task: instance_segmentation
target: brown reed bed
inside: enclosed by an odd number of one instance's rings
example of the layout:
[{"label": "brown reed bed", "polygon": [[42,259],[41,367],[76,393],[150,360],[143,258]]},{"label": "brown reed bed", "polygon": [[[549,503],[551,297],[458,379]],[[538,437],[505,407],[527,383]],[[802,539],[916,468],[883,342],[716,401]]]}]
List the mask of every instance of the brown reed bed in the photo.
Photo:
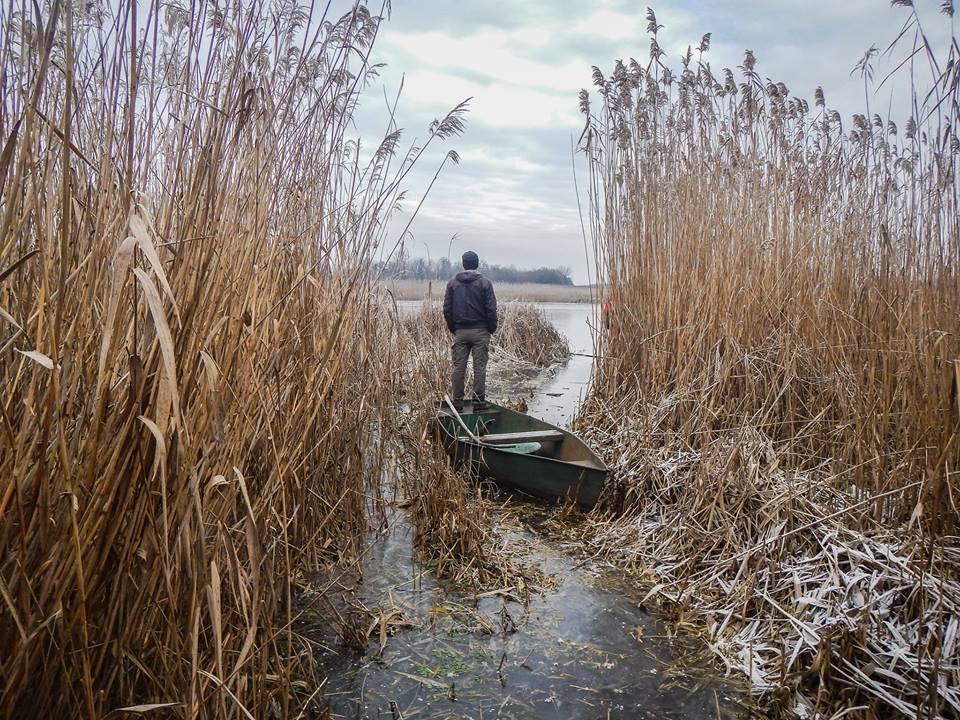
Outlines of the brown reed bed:
[{"label": "brown reed bed", "polygon": [[[497,363],[513,363],[530,365],[543,368],[567,359],[570,353],[568,341],[553,325],[536,305],[523,302],[508,302],[499,304],[498,315],[498,329],[491,339],[491,361]],[[449,349],[452,338],[444,323],[440,301],[425,302],[414,312],[401,319],[405,328],[410,334],[418,350],[427,349],[436,355],[432,365],[433,375],[442,375],[449,372]],[[442,383],[436,387],[439,392]]]},{"label": "brown reed bed", "polygon": [[359,165],[357,146],[345,138],[359,93],[374,69],[367,60],[381,20],[360,3],[340,19],[257,3],[139,8],[134,2],[111,14],[99,5],[54,2],[0,7],[0,312],[0,648],[0,715],[7,717],[103,717],[129,707],[188,717],[287,717],[322,689],[309,673],[311,648],[294,633],[293,587],[301,573],[326,561],[350,562],[365,526],[366,497],[377,494],[387,448],[378,424],[393,408],[369,286],[371,250],[384,240],[385,214],[399,198],[399,182],[428,145],[460,131],[463,106],[435,125],[425,143],[396,161],[400,135],[394,124],[368,165]]},{"label": "brown reed bed", "polygon": [[[658,41],[659,26],[650,12],[651,62],[617,63],[610,78],[594,72],[601,107],[593,109],[586,91],[580,101],[589,119],[582,143],[591,162],[591,226],[607,310],[600,336],[594,389],[580,422],[585,435],[600,447],[614,471],[606,502],[607,519],[590,538],[613,557],[655,570],[654,595],[697,618],[728,666],[748,674],[755,688],[798,714],[819,717],[945,717],[960,714],[960,540],[960,409],[960,235],[957,44],[938,62],[943,71],[899,119],[864,113],[845,123],[818,91],[813,107],[781,84],[763,80],[749,51],[737,73],[710,68],[708,34],[675,71],[666,65]],[[924,53],[923,30],[911,9],[906,39],[916,34],[916,70]]]}]

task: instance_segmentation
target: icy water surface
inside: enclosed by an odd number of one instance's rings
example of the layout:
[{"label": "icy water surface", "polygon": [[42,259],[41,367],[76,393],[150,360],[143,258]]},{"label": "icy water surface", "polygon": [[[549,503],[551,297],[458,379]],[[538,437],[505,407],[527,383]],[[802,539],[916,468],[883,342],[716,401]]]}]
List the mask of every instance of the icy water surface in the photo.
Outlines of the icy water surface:
[{"label": "icy water surface", "polygon": [[328,678],[327,692],[332,717],[357,719],[402,718],[550,718],[728,718],[748,716],[740,703],[741,688],[727,679],[711,676],[702,645],[694,639],[670,637],[663,623],[640,604],[642,598],[629,579],[564,546],[551,522],[552,510],[520,501],[498,518],[504,542],[548,574],[541,594],[533,593],[526,607],[515,598],[516,588],[476,594],[467,589],[442,587],[412,556],[412,531],[402,510],[392,512],[391,529],[374,543],[364,565],[364,579],[353,594],[346,583],[343,590],[346,599],[390,611],[402,610],[407,627],[388,637],[381,653],[377,631],[361,657],[340,649],[332,636],[327,641],[332,650],[319,658]]},{"label": "icy water surface", "polygon": [[[569,359],[535,386],[532,397],[528,402],[528,413],[559,426],[567,426],[575,415],[581,401],[586,395],[592,368],[592,337],[590,323],[595,322],[593,305],[568,303],[545,303],[537,305],[558,330],[568,338],[571,354]],[[493,388],[507,398],[511,393],[511,387],[499,387],[494,377]]]},{"label": "icy water surface", "polygon": [[[700,640],[669,636],[665,623],[642,606],[643,593],[631,579],[564,542],[563,526],[588,520],[580,512],[562,517],[556,508],[512,497],[492,520],[505,549],[516,561],[539,569],[544,577],[525,605],[516,586],[481,592],[442,584],[417,562],[413,549],[413,532],[404,509],[391,508],[384,531],[373,535],[362,565],[362,578],[342,578],[336,592],[343,616],[347,607],[362,605],[382,619],[362,653],[344,647],[322,621],[311,634],[329,648],[318,657],[328,679],[327,692],[331,717],[358,720],[432,718],[542,718],[547,719],[748,717],[743,686],[716,675]],[[533,384],[529,412],[560,425],[569,421],[586,391],[591,367],[591,358],[573,356],[568,363]],[[544,305],[548,317],[570,338],[572,351],[590,353],[589,305]],[[509,390],[490,380],[496,399]],[[369,616],[360,621],[366,630]],[[379,625],[390,632],[381,636]]]}]

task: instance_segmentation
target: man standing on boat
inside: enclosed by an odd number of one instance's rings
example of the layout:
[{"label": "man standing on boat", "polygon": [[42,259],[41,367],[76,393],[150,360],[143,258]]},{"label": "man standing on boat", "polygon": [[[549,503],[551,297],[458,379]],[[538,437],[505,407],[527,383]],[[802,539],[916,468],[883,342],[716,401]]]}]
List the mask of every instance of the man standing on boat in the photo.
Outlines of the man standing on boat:
[{"label": "man standing on boat", "polygon": [[475,252],[467,251],[462,256],[463,271],[450,279],[446,287],[443,309],[444,318],[448,329],[455,337],[452,347],[452,390],[454,407],[459,411],[463,409],[465,377],[468,358],[472,353],[474,381],[473,386],[474,411],[485,402],[486,371],[491,335],[497,330],[497,301],[491,281],[478,271],[479,259]]}]

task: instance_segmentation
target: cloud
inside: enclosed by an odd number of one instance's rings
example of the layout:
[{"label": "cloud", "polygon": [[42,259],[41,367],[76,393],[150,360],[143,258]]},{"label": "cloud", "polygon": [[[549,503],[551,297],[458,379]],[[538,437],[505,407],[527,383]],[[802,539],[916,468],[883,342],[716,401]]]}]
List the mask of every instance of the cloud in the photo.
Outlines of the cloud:
[{"label": "cloud", "polygon": [[552,35],[543,28],[535,27],[523,30],[483,30],[460,37],[453,37],[438,32],[416,33],[397,36],[387,36],[378,51],[391,58],[394,64],[434,68],[449,73],[460,73],[482,84],[504,84],[564,92],[569,92],[571,76],[583,71],[582,64],[570,59],[559,63],[551,55]]},{"label": "cloud", "polygon": [[[633,57],[645,64],[649,51],[645,4],[627,0],[547,0],[519,3],[485,0],[458,3],[412,0],[395,6],[391,21],[383,25],[373,57],[387,63],[380,87],[373,87],[357,121],[359,131],[376,135],[383,126],[382,91],[392,97],[404,81],[398,117],[410,140],[461,100],[472,96],[466,134],[441,146],[410,176],[411,196],[406,212],[415,207],[445,151],[452,146],[461,154],[461,165],[446,167],[412,226],[415,254],[445,255],[454,232],[492,262],[519,265],[559,264],[573,266],[578,283],[587,280],[570,147],[583,125],[576,98],[580,88],[591,87],[591,66],[596,65],[609,75],[615,60]],[[890,9],[871,0],[813,3],[803,0],[744,0],[719,3],[680,0],[667,7],[655,7],[667,63],[675,69],[688,45],[696,46],[704,32],[712,32],[712,47],[705,57],[717,75],[725,66],[736,70],[747,47],[755,52],[760,76],[786,83],[792,94],[811,100],[815,87],[824,86],[829,104],[846,116],[862,110],[863,80],[849,72],[871,44],[884,49],[909,15],[902,9]],[[936,40],[949,35],[932,1],[923,12],[926,32]],[[885,112],[890,91],[903,96],[903,84],[890,83],[873,102]],[[899,59],[878,57],[878,78]]]},{"label": "cloud", "polygon": [[484,84],[463,76],[429,70],[419,70],[406,75],[404,83],[408,100],[434,110],[434,115],[442,115],[456,102],[471,97],[469,120],[470,124],[481,124],[499,128],[557,127],[574,128],[580,123],[574,95],[566,96],[537,89],[504,83]]}]

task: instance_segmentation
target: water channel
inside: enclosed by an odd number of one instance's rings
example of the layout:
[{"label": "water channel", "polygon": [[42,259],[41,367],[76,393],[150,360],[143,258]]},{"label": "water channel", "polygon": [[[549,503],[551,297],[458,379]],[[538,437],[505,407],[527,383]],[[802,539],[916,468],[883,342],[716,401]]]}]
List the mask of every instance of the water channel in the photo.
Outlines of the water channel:
[{"label": "water channel", "polygon": [[[328,648],[318,658],[328,678],[327,692],[329,716],[353,720],[435,718],[593,719],[598,718],[746,718],[744,686],[721,676],[713,668],[701,640],[671,633],[667,624],[641,604],[644,592],[637,582],[564,540],[563,528],[587,519],[582,513],[560,518],[556,508],[505,495],[505,507],[494,514],[495,531],[510,552],[542,570],[547,580],[525,605],[510,591],[480,593],[441,584],[418,560],[413,550],[413,530],[402,508],[389,511],[387,527],[372,538],[362,566],[362,580],[342,583],[343,598],[370,607],[390,608],[404,625],[383,644],[376,631],[362,654],[341,649],[329,632],[319,640]],[[572,356],[562,367],[518,384],[516,378],[503,379],[491,367],[490,396],[497,399],[528,393],[528,412],[561,426],[570,422],[587,388],[591,370],[591,305],[543,304],[541,310],[570,341]]]}]

